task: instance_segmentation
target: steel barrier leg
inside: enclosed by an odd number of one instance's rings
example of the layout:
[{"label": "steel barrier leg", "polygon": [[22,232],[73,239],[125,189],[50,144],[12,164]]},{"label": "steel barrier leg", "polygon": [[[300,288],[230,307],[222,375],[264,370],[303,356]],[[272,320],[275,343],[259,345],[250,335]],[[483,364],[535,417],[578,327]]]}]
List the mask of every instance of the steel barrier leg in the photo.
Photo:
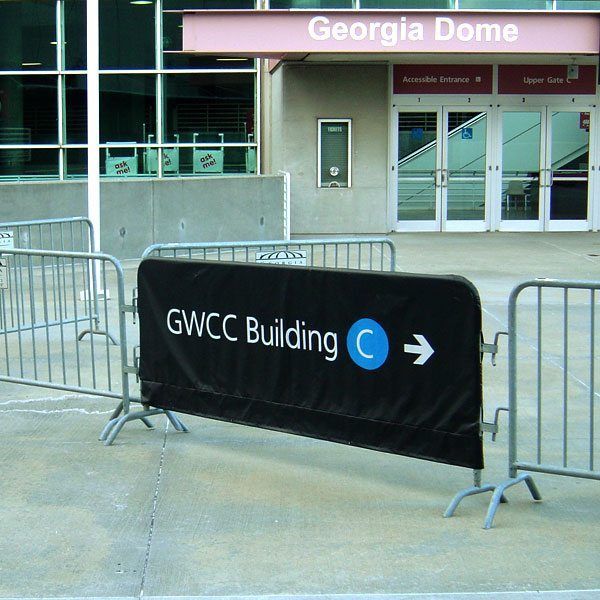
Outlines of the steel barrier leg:
[{"label": "steel barrier leg", "polygon": [[525,482],[534,500],[539,501],[543,499],[532,477],[529,473],[522,473],[516,477],[508,480],[498,485],[493,494],[488,509],[484,524],[484,529],[491,529],[497,509],[503,497],[505,490],[523,481]]},{"label": "steel barrier leg", "polygon": [[116,437],[127,422],[140,419],[149,429],[154,429],[154,424],[147,418],[159,414],[165,414],[174,427],[179,432],[186,433],[190,431],[172,411],[157,408],[152,410],[148,406],[144,405],[144,410],[129,412],[123,415],[123,402],[120,402],[103,429],[98,439],[108,446],[112,444]]},{"label": "steel barrier leg", "polygon": [[86,329],[81,331],[77,339],[80,341],[87,335],[105,335],[110,340],[113,345],[117,346],[120,344],[117,340],[110,332],[101,330],[93,329]]},{"label": "steel barrier leg", "polygon": [[[474,481],[474,485],[458,492],[452,500],[445,512],[443,516],[446,518],[452,517],[456,509],[462,500],[466,497],[488,492],[495,492],[498,486],[491,484],[482,485],[481,482],[482,470],[473,470]],[[503,503],[508,502],[503,493],[500,493],[498,503],[502,502]]]},{"label": "steel barrier leg", "polygon": [[488,492],[492,492],[496,489],[496,485],[488,484],[486,485],[477,487],[475,486],[462,490],[455,495],[445,512],[443,516],[446,518],[452,517],[456,509],[461,501],[465,498],[469,496],[476,495],[482,493]]},{"label": "steel barrier leg", "polygon": [[164,412],[177,431],[186,433],[190,431],[182,422],[177,416],[176,414],[169,410],[165,410]]},{"label": "steel barrier leg", "polygon": [[147,417],[164,413],[163,409],[152,409],[150,410],[136,411],[125,414],[109,422],[103,431],[100,439],[104,442],[104,445],[108,446],[112,444],[116,437],[127,422],[134,420],[141,419],[147,426],[150,422],[145,418]]}]

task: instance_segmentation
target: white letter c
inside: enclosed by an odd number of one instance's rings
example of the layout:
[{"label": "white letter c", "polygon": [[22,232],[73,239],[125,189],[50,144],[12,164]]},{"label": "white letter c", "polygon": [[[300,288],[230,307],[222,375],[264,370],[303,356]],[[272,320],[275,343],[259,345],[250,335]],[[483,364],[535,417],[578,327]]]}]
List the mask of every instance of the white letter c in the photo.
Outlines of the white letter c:
[{"label": "white letter c", "polygon": [[362,349],[361,344],[361,338],[366,334],[373,335],[373,330],[369,329],[362,329],[358,334],[356,340],[356,346],[359,353],[363,358],[369,359],[373,359],[374,355],[365,353]]}]

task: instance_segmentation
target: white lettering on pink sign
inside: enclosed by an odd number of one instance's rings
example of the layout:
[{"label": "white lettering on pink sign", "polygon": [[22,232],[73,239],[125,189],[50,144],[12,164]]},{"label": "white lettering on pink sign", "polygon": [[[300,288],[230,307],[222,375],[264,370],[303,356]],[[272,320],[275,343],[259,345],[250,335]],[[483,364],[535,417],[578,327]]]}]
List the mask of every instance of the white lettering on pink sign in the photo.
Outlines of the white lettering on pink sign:
[{"label": "white lettering on pink sign", "polygon": [[[416,42],[425,40],[426,31],[423,23],[415,21],[409,22],[406,16],[397,21],[371,21],[367,23],[362,21],[355,21],[349,25],[342,21],[331,21],[328,17],[320,15],[312,18],[308,24],[308,34],[314,41],[327,41],[331,40],[342,42],[349,40],[358,41],[368,40],[372,42],[377,42],[385,47],[394,47],[400,42],[412,41]],[[517,24],[509,23],[501,25],[497,23],[474,23],[462,22],[456,23],[455,19],[448,17],[436,17],[434,24],[433,37],[435,41],[444,42],[452,41],[493,43],[504,42],[509,44],[518,41],[519,31]]]}]

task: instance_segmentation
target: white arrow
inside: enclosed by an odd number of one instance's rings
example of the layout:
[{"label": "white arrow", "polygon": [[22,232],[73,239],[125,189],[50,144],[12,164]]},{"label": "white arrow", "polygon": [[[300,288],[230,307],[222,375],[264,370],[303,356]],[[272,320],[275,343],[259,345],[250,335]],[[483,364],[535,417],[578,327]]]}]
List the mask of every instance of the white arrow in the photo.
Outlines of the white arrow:
[{"label": "white arrow", "polygon": [[434,350],[424,336],[420,334],[412,334],[419,344],[418,345],[406,344],[404,346],[404,353],[418,354],[419,356],[414,360],[413,364],[422,365],[434,354]]}]

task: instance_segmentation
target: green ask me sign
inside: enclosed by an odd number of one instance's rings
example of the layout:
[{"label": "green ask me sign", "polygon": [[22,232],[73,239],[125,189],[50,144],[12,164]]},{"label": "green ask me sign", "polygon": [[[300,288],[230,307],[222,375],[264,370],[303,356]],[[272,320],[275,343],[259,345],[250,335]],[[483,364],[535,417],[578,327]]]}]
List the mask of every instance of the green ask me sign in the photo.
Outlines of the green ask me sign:
[{"label": "green ask me sign", "polygon": [[224,163],[224,150],[200,149],[194,149],[193,162],[193,169],[194,173],[223,173]]}]

